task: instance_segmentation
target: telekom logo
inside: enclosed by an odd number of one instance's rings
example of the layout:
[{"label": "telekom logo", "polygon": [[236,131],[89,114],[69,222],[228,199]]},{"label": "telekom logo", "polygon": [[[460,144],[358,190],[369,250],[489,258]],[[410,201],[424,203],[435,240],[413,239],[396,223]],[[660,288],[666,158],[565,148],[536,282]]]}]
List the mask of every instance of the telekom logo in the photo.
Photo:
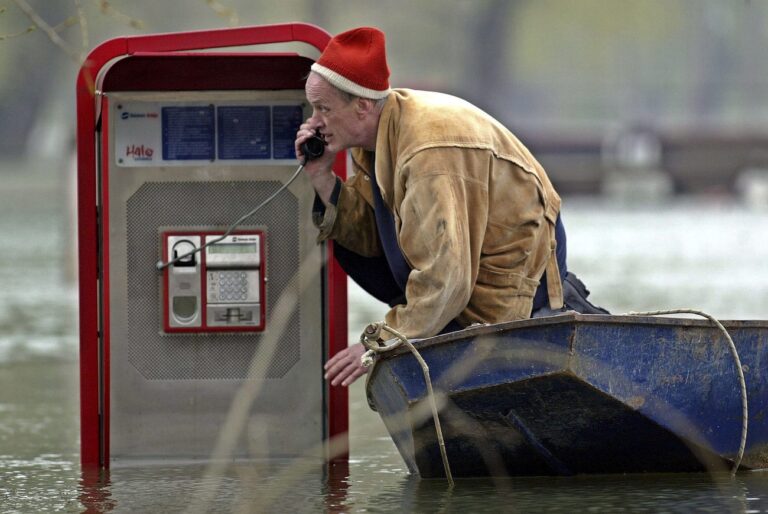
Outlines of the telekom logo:
[{"label": "telekom logo", "polygon": [[143,145],[128,145],[126,148],[126,157],[132,157],[137,160],[151,160],[153,155],[154,151],[151,147],[146,147]]}]

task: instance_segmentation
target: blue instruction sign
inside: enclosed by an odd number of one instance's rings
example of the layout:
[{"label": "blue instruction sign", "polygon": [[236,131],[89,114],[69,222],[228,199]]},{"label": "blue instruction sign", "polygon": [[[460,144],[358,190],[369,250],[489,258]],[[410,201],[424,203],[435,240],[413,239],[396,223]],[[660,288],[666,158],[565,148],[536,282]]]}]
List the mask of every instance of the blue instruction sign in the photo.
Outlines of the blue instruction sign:
[{"label": "blue instruction sign", "polygon": [[215,139],[214,106],[210,105],[203,106],[183,106],[163,107],[161,111],[162,121],[162,160],[213,160],[215,156]]},{"label": "blue instruction sign", "polygon": [[269,106],[218,106],[218,158],[222,160],[270,159],[271,155],[270,110]]},{"label": "blue instruction sign", "polygon": [[295,159],[295,153],[294,142],[296,138],[296,134],[303,120],[303,111],[301,105],[277,105],[273,107],[273,159]]}]

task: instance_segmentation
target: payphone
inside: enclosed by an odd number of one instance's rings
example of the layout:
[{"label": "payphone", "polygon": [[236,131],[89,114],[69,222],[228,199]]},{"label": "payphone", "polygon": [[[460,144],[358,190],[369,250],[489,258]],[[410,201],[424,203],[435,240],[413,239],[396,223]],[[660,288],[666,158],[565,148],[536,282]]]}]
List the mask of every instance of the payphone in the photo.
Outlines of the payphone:
[{"label": "payphone", "polygon": [[254,330],[260,331],[264,329],[265,283],[266,272],[263,261],[264,232],[238,233],[234,235],[228,235],[208,233],[166,233],[162,236],[165,261],[180,259],[172,265],[164,268],[164,331],[169,332],[191,331],[204,332]]},{"label": "payphone", "polygon": [[[282,25],[121,38],[101,44],[88,56],[78,78],[78,202],[79,218],[82,463],[90,467],[137,461],[210,458],[235,405],[244,421],[225,458],[242,459],[314,455],[328,438],[347,438],[347,397],[344,388],[329,388],[322,378],[324,360],[346,346],[346,277],[333,259],[333,246],[316,244],[311,212],[314,191],[308,179],[298,173],[293,144],[299,124],[312,114],[302,88],[313,59],[296,53],[214,53],[195,50],[284,42],[308,44],[320,52],[331,36],[311,24]],[[244,390],[258,391],[245,407],[234,399]],[[343,176],[347,165],[342,154],[333,168]],[[262,209],[233,224],[255,204]]]}]

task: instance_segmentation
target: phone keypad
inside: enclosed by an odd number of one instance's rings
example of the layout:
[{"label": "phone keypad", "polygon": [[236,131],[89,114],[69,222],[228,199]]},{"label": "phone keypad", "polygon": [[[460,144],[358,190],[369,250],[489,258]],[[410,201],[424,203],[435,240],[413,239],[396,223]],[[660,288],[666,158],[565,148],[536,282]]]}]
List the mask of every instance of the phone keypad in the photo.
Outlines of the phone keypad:
[{"label": "phone keypad", "polygon": [[229,302],[233,303],[242,302],[259,301],[252,296],[258,296],[258,291],[253,291],[249,286],[249,275],[254,272],[250,272],[235,270],[221,271],[209,272],[208,294],[209,302]]},{"label": "phone keypad", "polygon": [[233,271],[229,272],[222,272],[220,278],[220,299],[223,301],[243,301],[247,299],[248,284],[245,272],[239,271]]}]

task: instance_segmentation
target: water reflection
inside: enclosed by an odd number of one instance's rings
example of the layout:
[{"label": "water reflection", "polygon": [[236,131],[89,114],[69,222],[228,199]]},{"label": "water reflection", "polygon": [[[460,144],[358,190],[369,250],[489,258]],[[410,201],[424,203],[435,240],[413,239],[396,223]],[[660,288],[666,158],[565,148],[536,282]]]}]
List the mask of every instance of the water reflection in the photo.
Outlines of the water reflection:
[{"label": "water reflection", "polygon": [[110,478],[110,471],[101,469],[84,469],[81,473],[81,479],[79,483],[79,493],[78,498],[83,508],[84,513],[93,514],[113,511],[117,507],[117,503],[112,497],[110,488],[112,484]]},{"label": "water reflection", "polygon": [[[299,459],[230,463],[221,475],[212,476],[207,472],[205,463],[189,463],[180,465],[150,464],[126,465],[108,471],[84,470],[80,481],[78,498],[86,512],[199,512],[348,512],[349,467],[345,465],[318,465],[317,461],[308,461]],[[216,494],[203,506],[198,501],[200,491],[215,488]]]},{"label": "water reflection", "polygon": [[747,475],[734,479],[726,473],[714,476],[703,474],[627,475],[582,476],[563,478],[519,478],[498,480],[480,479],[457,479],[455,489],[450,490],[442,480],[419,480],[411,477],[403,479],[398,487],[385,489],[371,499],[373,505],[383,505],[407,512],[497,512],[504,508],[522,512],[761,512],[768,508],[766,498],[768,483],[765,476]]},{"label": "water reflection", "polygon": [[[353,465],[324,467],[294,476],[289,484],[276,480],[297,463],[234,463],[217,481],[218,493],[206,512],[416,512],[498,512],[502,510],[525,512],[714,512],[752,513],[768,511],[768,476],[764,473],[745,473],[733,479],[726,473],[716,475],[696,474],[624,475],[498,479],[457,479],[453,490],[442,480],[423,480],[404,474],[374,475]],[[69,481],[73,471],[49,466],[29,473],[37,474],[38,485],[17,482],[19,489],[9,490],[3,481],[3,505],[6,512],[31,512],[54,511],[97,513],[110,512],[188,512],[197,510],[194,500],[197,491],[210,485],[202,463],[176,466],[152,465],[119,468],[111,471],[83,471],[77,483]]]},{"label": "water reflection", "polygon": [[340,513],[345,512],[348,498],[349,485],[349,464],[347,460],[340,460],[327,467],[327,477],[325,487],[323,488],[324,504],[325,511],[329,513]]}]

